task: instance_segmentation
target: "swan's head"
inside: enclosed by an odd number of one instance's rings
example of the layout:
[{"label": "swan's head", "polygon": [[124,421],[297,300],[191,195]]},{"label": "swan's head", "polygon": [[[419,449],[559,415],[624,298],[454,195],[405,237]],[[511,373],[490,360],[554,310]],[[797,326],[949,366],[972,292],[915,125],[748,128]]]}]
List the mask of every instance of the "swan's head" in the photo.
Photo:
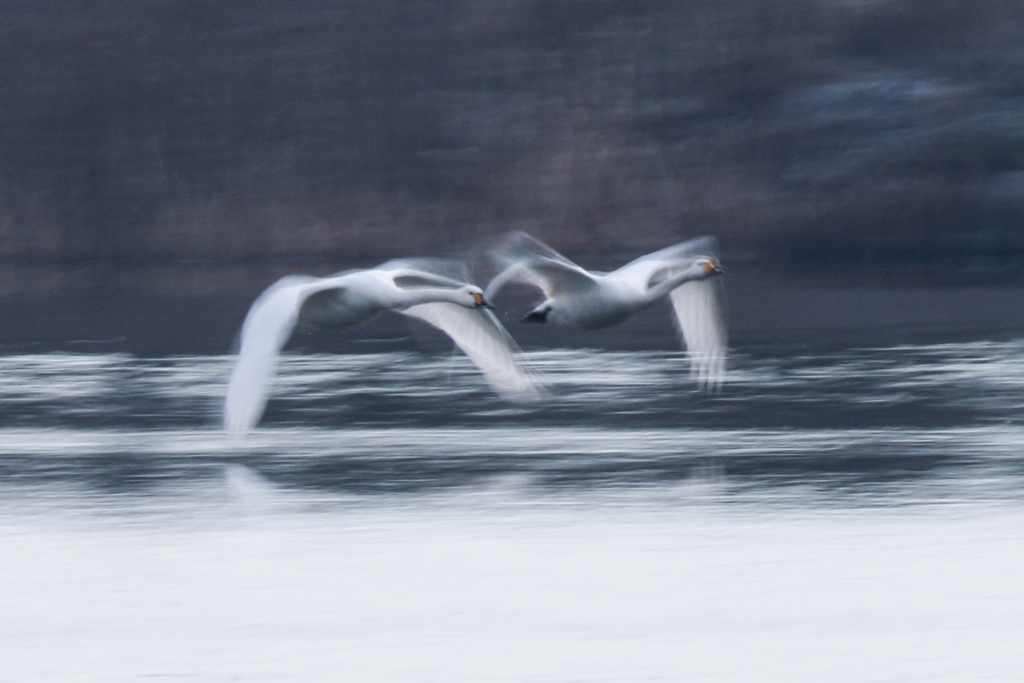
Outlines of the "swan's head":
[{"label": "swan's head", "polygon": [[459,303],[467,308],[477,309],[482,308],[493,309],[494,307],[489,304],[484,297],[484,293],[482,289],[474,285],[466,285],[458,291]]},{"label": "swan's head", "polygon": [[708,277],[716,275],[723,274],[724,270],[716,258],[700,258],[695,261],[694,266],[700,269],[700,277]]}]

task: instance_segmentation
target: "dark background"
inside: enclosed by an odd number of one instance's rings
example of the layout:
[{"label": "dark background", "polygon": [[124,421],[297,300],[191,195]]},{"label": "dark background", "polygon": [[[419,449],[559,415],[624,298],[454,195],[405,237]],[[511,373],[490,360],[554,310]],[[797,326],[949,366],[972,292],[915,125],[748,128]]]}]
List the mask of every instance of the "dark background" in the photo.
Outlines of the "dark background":
[{"label": "dark background", "polygon": [[[1024,3],[1005,0],[648,0],[440,0],[394,1],[0,0],[0,345],[9,352],[71,348],[159,353],[226,352],[252,298],[280,275],[295,271],[321,275],[398,256],[462,251],[489,234],[526,229],[585,265],[610,267],[638,254],[705,233],[720,236],[737,342],[818,335],[856,343],[1024,334],[1024,60]],[[579,338],[581,345],[668,347],[674,344],[664,311],[608,336]],[[559,340],[509,324],[527,344]],[[381,322],[363,335],[391,334]]]}]

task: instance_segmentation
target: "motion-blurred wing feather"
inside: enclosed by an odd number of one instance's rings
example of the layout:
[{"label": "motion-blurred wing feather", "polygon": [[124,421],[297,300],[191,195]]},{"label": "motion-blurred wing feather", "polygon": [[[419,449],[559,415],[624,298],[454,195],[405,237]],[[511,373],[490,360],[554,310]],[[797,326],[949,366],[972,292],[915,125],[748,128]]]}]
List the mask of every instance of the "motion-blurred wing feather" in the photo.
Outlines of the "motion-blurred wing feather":
[{"label": "motion-blurred wing feather", "polygon": [[717,258],[718,250],[717,239],[712,236],[706,236],[676,244],[640,257],[621,267],[614,273],[618,276],[627,278],[645,287],[650,286],[652,278],[659,274],[666,275],[688,266],[697,258],[702,257]]},{"label": "motion-blurred wing feather", "polygon": [[251,306],[242,328],[238,358],[232,371],[224,406],[224,428],[230,431],[243,432],[255,426],[263,412],[280,351],[287,342],[297,322],[302,302],[310,292],[309,287],[319,279],[306,276],[289,276],[278,281],[259,296]]},{"label": "motion-blurred wing feather", "polygon": [[490,311],[483,309],[469,309],[446,301],[414,305],[400,312],[424,321],[446,333],[477,367],[497,392],[507,399],[515,402],[526,403],[538,400],[541,394],[531,374],[520,362],[517,356],[518,349],[514,342]]},{"label": "motion-blurred wing feather", "polygon": [[670,262],[691,261],[698,257],[718,257],[718,243],[716,238],[712,236],[703,236],[694,239],[679,243],[645,255],[638,258],[629,264],[650,260]]},{"label": "motion-blurred wing feather", "polygon": [[543,259],[526,264],[526,267],[533,271],[546,283],[545,292],[549,297],[565,294],[582,294],[595,286],[594,277],[578,266],[565,264],[561,262],[547,259]]},{"label": "motion-blurred wing feather", "polygon": [[549,297],[562,293],[580,293],[594,286],[594,279],[587,271],[538,240],[523,232],[514,232],[505,236],[500,244],[488,250],[488,257],[500,266],[500,272],[492,278],[485,291],[485,297],[489,299],[495,298],[500,289],[510,282],[520,282],[538,287]]},{"label": "motion-blurred wing feather", "polygon": [[548,298],[564,294],[580,294],[595,286],[594,278],[580,267],[542,258],[536,258],[525,261],[514,263],[492,280],[485,291],[485,297],[489,300],[495,298],[499,290],[510,282],[519,282],[539,287]]},{"label": "motion-blurred wing feather", "polygon": [[534,259],[543,259],[559,262],[569,267],[579,268],[576,264],[549,246],[525,232],[515,231],[504,235],[497,244],[486,250],[489,256],[505,263]]},{"label": "motion-blurred wing feather", "polygon": [[724,379],[727,348],[727,334],[724,290],[720,276],[686,283],[669,292],[680,336],[689,356],[691,376],[705,389],[717,390]]}]

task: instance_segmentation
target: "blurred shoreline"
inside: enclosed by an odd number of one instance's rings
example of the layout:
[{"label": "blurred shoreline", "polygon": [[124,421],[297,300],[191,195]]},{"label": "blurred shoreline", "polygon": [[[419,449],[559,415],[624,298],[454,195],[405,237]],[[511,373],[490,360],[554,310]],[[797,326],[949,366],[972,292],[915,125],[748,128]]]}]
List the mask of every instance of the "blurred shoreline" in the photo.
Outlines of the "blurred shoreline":
[{"label": "blurred shoreline", "polygon": [[[510,230],[526,230],[586,266],[602,268],[703,233],[720,238],[733,306],[733,339],[739,345],[822,335],[815,343],[896,343],[921,339],[1007,337],[1024,333],[1019,304],[1024,270],[1024,4],[1001,1],[724,0],[713,3],[511,0],[456,0],[254,3],[241,0],[108,0],[101,2],[8,2],[0,7],[0,343],[6,350],[107,347],[141,354],[225,352],[254,296],[280,276],[297,271],[320,275],[403,256],[472,251],[478,240]],[[622,348],[673,348],[676,341],[663,311],[594,336],[509,325],[523,344],[584,344]],[[382,320],[350,337],[393,339],[406,327]]]},{"label": "blurred shoreline", "polygon": [[716,3],[426,0],[419,3],[301,0],[289,3],[113,1],[87,3],[3,3],[0,19],[0,296],[86,296],[113,289],[136,268],[181,274],[165,288],[190,295],[209,271],[180,264],[218,264],[227,272],[287,262],[358,261],[470,248],[476,238],[520,228],[570,255],[645,252],[700,234],[715,234],[736,254],[819,275],[886,262],[894,269],[981,260],[1000,283],[1022,273],[1024,197],[1024,5],[997,0],[975,2],[803,0],[725,0]]}]

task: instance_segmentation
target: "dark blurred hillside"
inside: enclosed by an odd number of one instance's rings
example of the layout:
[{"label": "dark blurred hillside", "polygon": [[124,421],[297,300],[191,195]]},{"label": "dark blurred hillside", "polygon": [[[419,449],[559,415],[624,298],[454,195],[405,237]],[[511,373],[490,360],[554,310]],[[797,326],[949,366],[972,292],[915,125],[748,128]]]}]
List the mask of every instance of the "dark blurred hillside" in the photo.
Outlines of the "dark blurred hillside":
[{"label": "dark blurred hillside", "polygon": [[632,254],[699,234],[718,233],[731,259],[822,273],[892,264],[934,278],[963,272],[980,281],[1016,279],[1024,250],[1024,3],[1007,0],[646,0],[420,0],[416,2],[271,0],[3,0],[0,17],[0,296],[99,295],[112,289],[200,296],[224,291],[248,297],[280,270],[325,272],[339,264],[463,248],[483,234],[526,228],[571,254]]}]

